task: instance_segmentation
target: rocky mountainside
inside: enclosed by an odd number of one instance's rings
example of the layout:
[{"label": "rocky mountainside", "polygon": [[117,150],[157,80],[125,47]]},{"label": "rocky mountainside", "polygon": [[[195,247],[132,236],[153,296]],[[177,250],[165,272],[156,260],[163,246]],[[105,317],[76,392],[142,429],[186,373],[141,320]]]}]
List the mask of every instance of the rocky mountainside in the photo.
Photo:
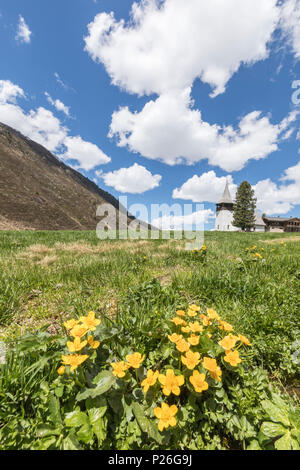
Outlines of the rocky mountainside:
[{"label": "rocky mountainside", "polygon": [[[94,183],[75,170],[65,164],[39,144],[25,137],[17,131],[5,125],[0,122],[0,229],[4,230],[25,229],[48,230],[94,230],[101,219],[96,216],[96,207],[102,203],[108,203],[118,208],[118,201],[110,194],[102,190]],[[127,218],[119,228],[126,228],[126,221],[131,222],[134,218],[127,214]]]}]

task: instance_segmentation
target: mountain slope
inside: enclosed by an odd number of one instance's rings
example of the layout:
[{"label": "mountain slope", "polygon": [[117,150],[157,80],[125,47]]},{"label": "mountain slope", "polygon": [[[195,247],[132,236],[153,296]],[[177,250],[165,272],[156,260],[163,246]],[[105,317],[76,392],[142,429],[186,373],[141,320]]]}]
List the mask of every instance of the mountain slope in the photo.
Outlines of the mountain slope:
[{"label": "mountain slope", "polygon": [[[17,131],[5,125],[0,122],[0,229],[76,230],[95,229],[100,218],[96,216],[96,207],[102,203],[109,203],[118,209],[118,201],[110,194],[102,190],[95,184],[78,172],[62,162],[42,146],[28,139]],[[129,216],[127,222],[133,221],[133,217]]]}]

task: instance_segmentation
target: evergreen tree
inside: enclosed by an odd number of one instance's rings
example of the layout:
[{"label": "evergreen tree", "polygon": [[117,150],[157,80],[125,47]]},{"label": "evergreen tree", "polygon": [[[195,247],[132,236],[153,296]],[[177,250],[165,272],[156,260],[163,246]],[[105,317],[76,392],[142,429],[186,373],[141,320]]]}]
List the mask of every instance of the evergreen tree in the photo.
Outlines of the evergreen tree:
[{"label": "evergreen tree", "polygon": [[234,206],[234,212],[233,225],[247,231],[254,227],[255,223],[255,216],[256,200],[254,191],[251,186],[247,181],[242,182],[237,191]]}]

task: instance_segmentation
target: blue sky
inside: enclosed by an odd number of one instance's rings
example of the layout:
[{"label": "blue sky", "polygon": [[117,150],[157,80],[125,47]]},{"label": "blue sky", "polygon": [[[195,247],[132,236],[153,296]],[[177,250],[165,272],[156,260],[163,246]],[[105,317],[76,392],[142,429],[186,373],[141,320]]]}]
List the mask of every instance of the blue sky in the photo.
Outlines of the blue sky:
[{"label": "blue sky", "polygon": [[128,195],[128,204],[143,203],[149,207],[153,203],[203,203],[207,230],[214,226],[215,203],[221,195],[227,176],[233,194],[238,184],[247,179],[256,189],[259,210],[270,215],[300,216],[299,104],[292,100],[292,83],[300,79],[300,0],[280,2],[273,0],[243,0],[243,7],[238,0],[189,1],[175,0],[139,2],[124,0],[56,0],[40,2],[33,0],[0,1],[0,120],[14,127],[45,146],[115,196]]}]

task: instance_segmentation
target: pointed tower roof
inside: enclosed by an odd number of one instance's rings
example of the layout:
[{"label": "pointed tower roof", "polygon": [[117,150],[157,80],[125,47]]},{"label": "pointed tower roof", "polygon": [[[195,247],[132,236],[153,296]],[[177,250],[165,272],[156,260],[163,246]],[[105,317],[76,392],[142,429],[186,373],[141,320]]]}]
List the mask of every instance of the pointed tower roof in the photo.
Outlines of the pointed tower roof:
[{"label": "pointed tower roof", "polygon": [[262,218],[258,212],[255,212],[255,224],[258,225],[266,226],[266,225]]},{"label": "pointed tower roof", "polygon": [[218,201],[218,204],[225,203],[229,204],[233,204],[233,202],[230,193],[229,188],[228,181],[226,181],[226,184],[222,198]]}]

